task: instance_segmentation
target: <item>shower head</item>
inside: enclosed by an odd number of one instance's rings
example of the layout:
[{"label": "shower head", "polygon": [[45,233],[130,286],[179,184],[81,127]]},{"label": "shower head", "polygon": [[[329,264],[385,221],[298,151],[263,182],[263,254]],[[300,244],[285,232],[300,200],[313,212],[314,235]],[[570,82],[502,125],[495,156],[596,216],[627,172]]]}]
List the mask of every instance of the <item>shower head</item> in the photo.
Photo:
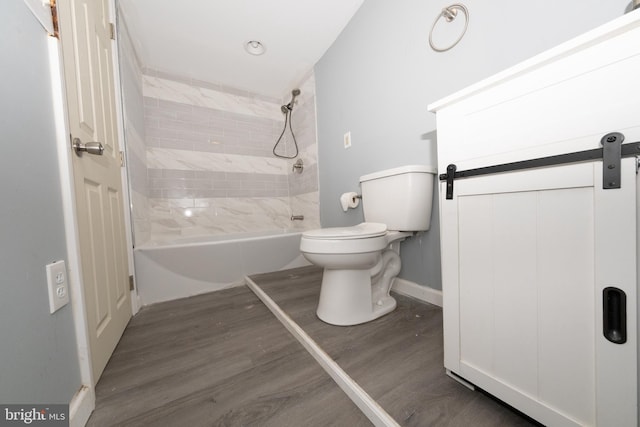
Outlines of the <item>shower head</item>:
[{"label": "shower head", "polygon": [[300,95],[301,92],[300,89],[296,88],[297,89],[293,89],[291,93],[292,95],[291,101],[287,104],[282,106],[281,109],[283,113],[285,113],[292,110],[294,105],[295,98]]}]

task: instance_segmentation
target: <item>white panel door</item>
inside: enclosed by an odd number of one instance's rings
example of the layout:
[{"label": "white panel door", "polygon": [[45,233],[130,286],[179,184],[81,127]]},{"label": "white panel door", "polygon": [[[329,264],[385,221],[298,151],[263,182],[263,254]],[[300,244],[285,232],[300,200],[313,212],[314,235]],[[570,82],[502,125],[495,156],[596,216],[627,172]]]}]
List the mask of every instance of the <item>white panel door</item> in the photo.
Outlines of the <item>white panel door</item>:
[{"label": "white panel door", "polygon": [[101,155],[84,153],[80,156],[72,153],[77,217],[81,256],[81,266],[88,326],[94,383],[98,380],[131,316],[131,305],[129,288],[126,244],[123,214],[123,198],[121,189],[119,147],[117,137],[114,78],[111,47],[108,0],[58,0],[58,7],[70,130],[73,138],[79,138],[83,142],[101,142],[105,152]]},{"label": "white panel door", "polygon": [[[547,425],[562,426],[636,426],[636,372],[636,188],[635,159],[624,159],[622,189],[602,190],[602,162],[597,162],[456,180],[453,200],[446,200],[442,191],[441,196],[445,341],[445,367]],[[603,289],[611,286],[624,290],[627,300],[627,342],[615,344],[605,339],[603,332]]]}]

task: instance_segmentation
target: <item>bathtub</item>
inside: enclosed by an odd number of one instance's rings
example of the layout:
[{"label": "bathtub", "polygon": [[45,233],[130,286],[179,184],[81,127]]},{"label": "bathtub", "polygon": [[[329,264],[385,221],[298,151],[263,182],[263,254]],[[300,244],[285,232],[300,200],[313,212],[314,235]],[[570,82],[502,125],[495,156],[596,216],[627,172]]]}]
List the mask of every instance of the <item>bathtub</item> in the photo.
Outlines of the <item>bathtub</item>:
[{"label": "bathtub", "polygon": [[236,286],[243,285],[245,275],[274,271],[308,265],[299,250],[301,232],[268,232],[183,239],[139,247],[134,250],[136,284],[141,305],[176,299]]}]

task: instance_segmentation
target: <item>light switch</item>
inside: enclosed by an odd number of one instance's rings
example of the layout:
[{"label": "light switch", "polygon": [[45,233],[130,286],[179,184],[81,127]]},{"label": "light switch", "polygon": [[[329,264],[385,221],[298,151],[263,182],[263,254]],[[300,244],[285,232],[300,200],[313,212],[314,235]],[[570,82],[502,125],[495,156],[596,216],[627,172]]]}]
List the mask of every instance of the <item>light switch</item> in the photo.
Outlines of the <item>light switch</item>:
[{"label": "light switch", "polygon": [[345,133],[343,137],[344,147],[346,149],[351,147],[351,135],[350,131],[346,133]]}]

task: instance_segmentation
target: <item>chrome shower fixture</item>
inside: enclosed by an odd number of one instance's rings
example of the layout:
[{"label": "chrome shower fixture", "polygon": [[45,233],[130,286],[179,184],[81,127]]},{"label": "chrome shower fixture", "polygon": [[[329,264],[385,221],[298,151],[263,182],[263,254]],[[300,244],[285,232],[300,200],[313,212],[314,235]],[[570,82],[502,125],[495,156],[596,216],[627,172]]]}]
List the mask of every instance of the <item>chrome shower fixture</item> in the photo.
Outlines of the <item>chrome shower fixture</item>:
[{"label": "chrome shower fixture", "polygon": [[[291,117],[296,97],[300,95],[301,92],[299,88],[294,88],[291,93],[292,97],[289,103],[281,106],[281,111],[285,116],[285,120],[283,130],[274,146],[272,151],[275,156],[281,158],[289,159],[293,159],[297,157],[299,153],[297,142],[292,127],[292,121]],[[276,151],[277,147],[280,143],[285,133],[287,128],[287,124],[289,125],[289,129],[294,143],[295,153],[293,156],[290,156],[282,154],[278,154]]]},{"label": "chrome shower fixture", "polygon": [[298,159],[293,165],[292,168],[292,172],[300,174],[302,173],[304,168],[304,164],[302,159]]},{"label": "chrome shower fixture", "polygon": [[281,106],[281,110],[283,114],[287,114],[287,111],[291,111],[292,110],[294,106],[295,98],[301,93],[300,89],[297,88],[292,90],[292,96],[291,100],[288,104],[284,105]]}]

